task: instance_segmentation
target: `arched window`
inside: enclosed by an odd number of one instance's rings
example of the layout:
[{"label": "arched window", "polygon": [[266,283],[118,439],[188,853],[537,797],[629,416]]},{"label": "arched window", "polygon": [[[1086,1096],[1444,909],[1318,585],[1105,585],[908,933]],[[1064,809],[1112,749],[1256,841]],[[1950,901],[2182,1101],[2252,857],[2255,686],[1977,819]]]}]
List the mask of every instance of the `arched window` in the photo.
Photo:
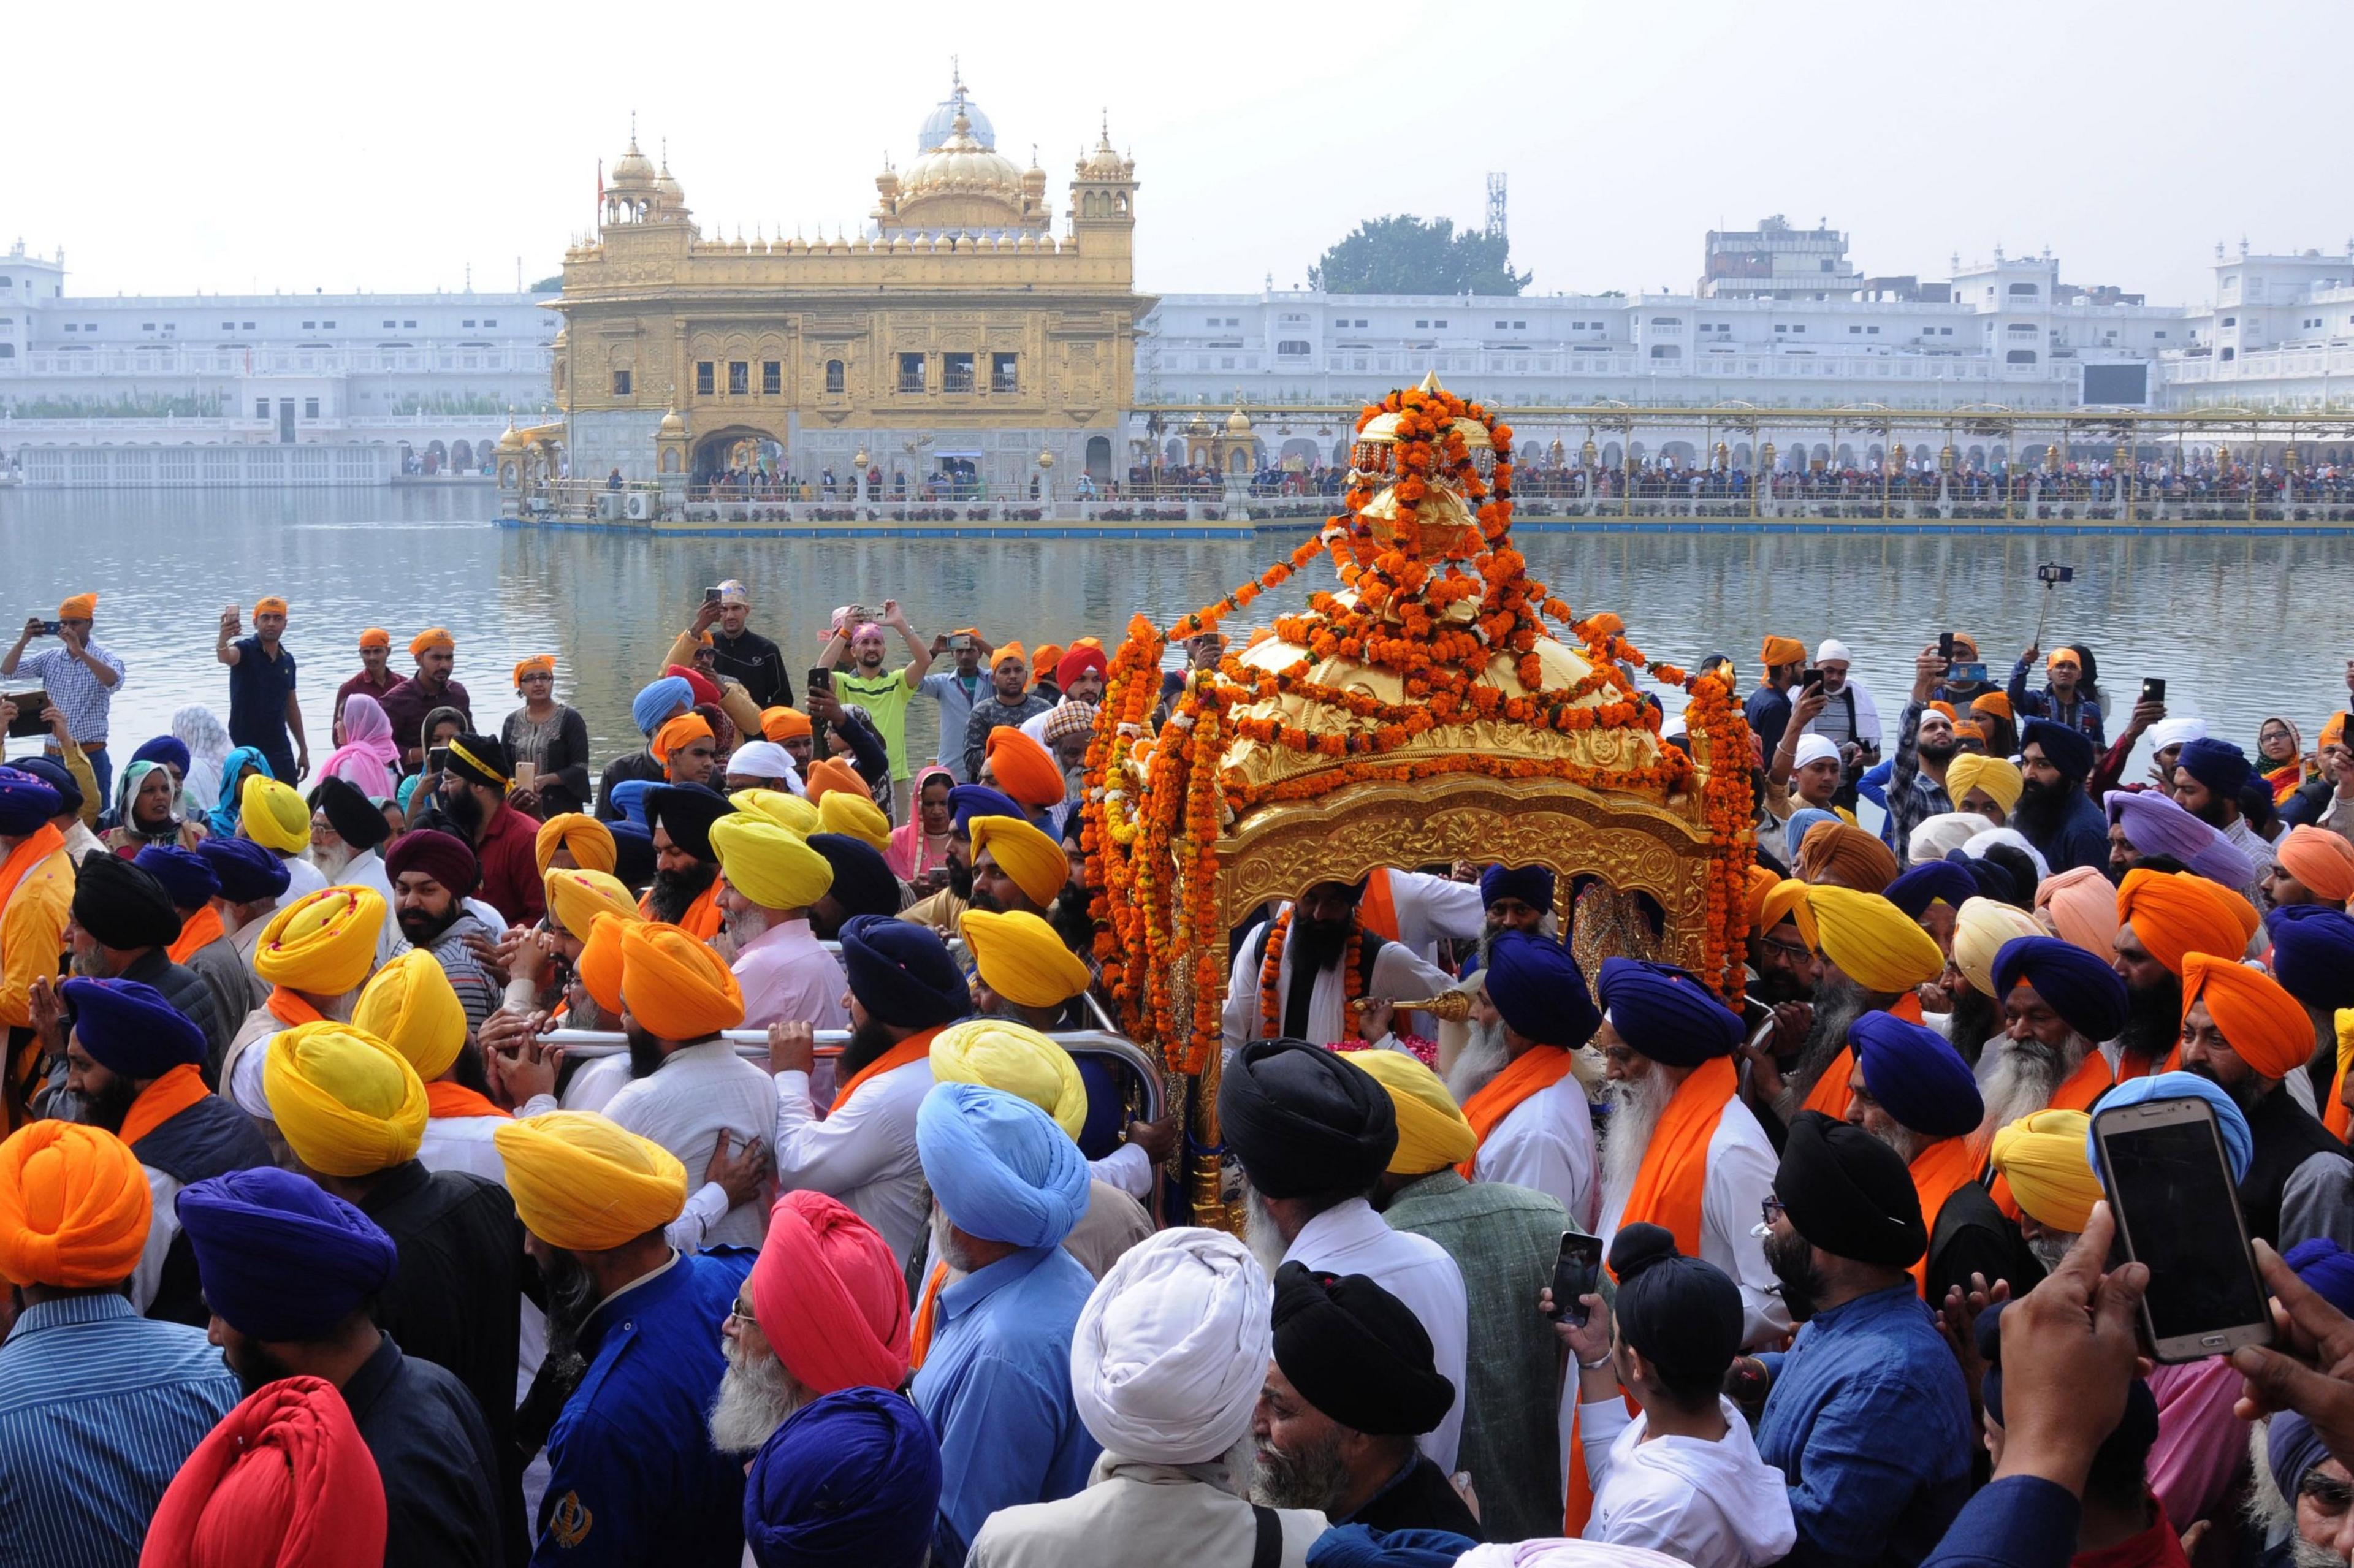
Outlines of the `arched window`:
[{"label": "arched window", "polygon": [[1675,360],[1681,358],[1680,346],[1672,344],[1655,344],[1650,347],[1649,357],[1655,360]]},{"label": "arched window", "polygon": [[845,376],[843,361],[833,359],[826,362],[824,372],[824,390],[830,394],[843,394],[845,389]]},{"label": "arched window", "polygon": [[2006,364],[2020,366],[2031,366],[2037,364],[2038,358],[2037,351],[2027,349],[2015,349],[2006,352]]},{"label": "arched window", "polygon": [[1277,348],[1278,355],[1304,356],[1310,355],[1312,351],[1310,343],[1304,340],[1279,340]]},{"label": "arched window", "polygon": [[2013,282],[2008,286],[2007,293],[2009,297],[2032,299],[2036,297],[2038,292],[2037,285],[2031,282]]}]

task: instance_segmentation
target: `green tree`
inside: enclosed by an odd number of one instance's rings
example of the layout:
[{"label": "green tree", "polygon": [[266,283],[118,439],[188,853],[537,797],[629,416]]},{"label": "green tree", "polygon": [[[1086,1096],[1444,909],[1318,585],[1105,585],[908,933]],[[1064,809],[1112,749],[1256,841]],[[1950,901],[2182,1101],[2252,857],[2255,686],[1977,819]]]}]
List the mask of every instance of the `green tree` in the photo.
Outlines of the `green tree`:
[{"label": "green tree", "polygon": [[561,291],[562,278],[560,273],[535,281],[530,286],[528,291],[534,293],[553,293]]},{"label": "green tree", "polygon": [[1327,250],[1308,273],[1310,288],[1334,293],[1517,295],[1530,283],[1532,273],[1515,273],[1510,267],[1508,240],[1476,229],[1456,234],[1452,219],[1423,220],[1412,215],[1393,215],[1364,221],[1342,241]]}]

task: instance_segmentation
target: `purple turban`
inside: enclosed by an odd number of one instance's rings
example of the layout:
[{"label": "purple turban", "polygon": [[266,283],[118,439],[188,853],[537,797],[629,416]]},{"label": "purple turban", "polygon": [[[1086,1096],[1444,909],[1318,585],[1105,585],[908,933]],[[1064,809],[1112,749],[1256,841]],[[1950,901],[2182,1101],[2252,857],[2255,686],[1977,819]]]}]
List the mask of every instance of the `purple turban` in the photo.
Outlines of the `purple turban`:
[{"label": "purple turban", "polygon": [[1697,1067],[1712,1058],[1732,1054],[1742,1040],[1741,1021],[1687,970],[1621,957],[1606,959],[1598,974],[1596,994],[1611,1025],[1628,1046],[1651,1060],[1674,1067]]},{"label": "purple turban", "polygon": [[987,785],[965,784],[954,786],[950,790],[949,800],[952,811],[952,831],[969,835],[970,821],[976,817],[1002,816],[1029,821],[1029,814],[1010,797]]},{"label": "purple turban", "polygon": [[2023,979],[2076,1033],[2096,1043],[2112,1039],[2123,1029],[2129,1013],[2126,985],[2110,963],[2073,944],[2052,937],[2022,936],[2006,941],[1998,952],[1991,971],[1996,999],[2005,997]]},{"label": "purple turban", "polygon": [[123,1078],[137,1081],[154,1080],[180,1065],[200,1065],[207,1059],[207,1043],[200,1026],[175,1008],[159,991],[143,983],[118,979],[96,980],[77,977],[63,980],[59,989],[83,1050],[103,1067]]},{"label": "purple turban", "polygon": [[2186,742],[2177,758],[2177,769],[2189,773],[2211,793],[2234,798],[2252,775],[2251,763],[2240,747],[2229,742],[2204,736]]},{"label": "purple turban", "polygon": [[355,1205],[326,1193],[309,1179],[273,1167],[237,1171],[196,1182],[177,1194],[177,1215],[193,1249],[205,1298],[216,1314],[246,1337],[270,1343],[320,1339],[367,1304],[392,1277],[398,1255],[394,1240]]},{"label": "purple turban", "polygon": [[2199,875],[2236,890],[2254,879],[2254,869],[2243,852],[2211,826],[2168,797],[2154,790],[2134,791],[2110,791],[2103,798],[2109,821],[2124,829],[2127,842],[2143,856],[2170,856]]},{"label": "purple turban", "polygon": [[1849,1038],[1868,1092],[1901,1127],[1936,1139],[1958,1137],[1975,1130],[1984,1115],[1983,1104],[1970,1067],[1950,1044],[1934,1031],[1882,1011],[1863,1012],[1850,1028]]},{"label": "purple turban", "polygon": [[1586,1044],[1601,1022],[1578,964],[1564,947],[1516,930],[1499,935],[1490,945],[1487,971],[1487,993],[1509,1030],[1525,1039],[1574,1050]]},{"label": "purple turban", "polygon": [[760,1568],[918,1568],[928,1548],[943,1481],[938,1444],[927,1421],[907,1397],[874,1387],[855,1387],[823,1395],[794,1413],[764,1444],[750,1467],[743,1503],[743,1527],[752,1557]]},{"label": "purple turban", "polygon": [[213,870],[220,887],[219,895],[231,904],[251,904],[281,896],[291,885],[291,874],[285,863],[270,851],[248,839],[217,835],[202,840],[196,852]]},{"label": "purple turban", "polygon": [[42,779],[19,768],[0,767],[0,834],[19,838],[32,834],[64,809],[59,792]]},{"label": "purple turban", "polygon": [[1919,862],[1896,878],[1884,891],[1882,895],[1916,922],[1933,903],[1942,900],[1956,911],[1965,901],[1982,893],[1976,876],[1963,866],[1945,860]]},{"label": "purple turban", "polygon": [[2271,966],[2277,981],[2306,1007],[2332,1012],[2354,1007],[2354,919],[2338,908],[2318,904],[2289,906],[2272,910],[2264,918],[2273,944]]},{"label": "purple turban", "polygon": [[134,865],[153,876],[166,891],[176,910],[196,910],[221,894],[221,884],[213,865],[199,853],[171,845],[150,845],[141,849],[133,859]]}]

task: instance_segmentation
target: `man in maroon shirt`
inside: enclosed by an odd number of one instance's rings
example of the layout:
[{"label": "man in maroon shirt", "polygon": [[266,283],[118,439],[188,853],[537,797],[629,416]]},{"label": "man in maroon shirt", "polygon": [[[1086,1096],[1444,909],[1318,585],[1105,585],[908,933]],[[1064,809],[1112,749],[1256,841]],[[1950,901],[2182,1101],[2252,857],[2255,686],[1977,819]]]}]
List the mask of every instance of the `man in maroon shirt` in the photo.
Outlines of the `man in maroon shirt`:
[{"label": "man in maroon shirt", "polygon": [[381,704],[388,692],[400,682],[388,672],[389,635],[384,629],[371,627],[360,633],[358,647],[362,671],[341,684],[334,694],[332,714],[333,734],[336,747],[346,743],[342,716],[346,699],[354,694],[366,694]]},{"label": "man in maroon shirt", "polygon": [[473,895],[499,910],[512,927],[536,923],[545,911],[545,892],[535,853],[538,822],[506,803],[513,786],[512,763],[505,747],[498,738],[466,732],[451,740],[449,766],[441,783],[440,809],[475,851],[481,878]]},{"label": "man in maroon shirt", "polygon": [[436,626],[420,632],[408,646],[417,665],[415,675],[396,683],[379,699],[391,722],[393,736],[409,768],[422,767],[424,757],[420,737],[422,721],[435,707],[453,707],[472,723],[469,695],[463,686],[450,677],[454,664],[454,640],[446,629]]}]

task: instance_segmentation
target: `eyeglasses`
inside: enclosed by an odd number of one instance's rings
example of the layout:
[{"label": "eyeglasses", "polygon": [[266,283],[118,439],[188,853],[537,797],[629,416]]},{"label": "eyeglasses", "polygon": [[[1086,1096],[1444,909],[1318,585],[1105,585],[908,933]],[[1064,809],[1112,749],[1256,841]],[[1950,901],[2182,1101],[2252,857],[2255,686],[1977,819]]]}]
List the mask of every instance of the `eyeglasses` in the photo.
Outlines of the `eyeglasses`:
[{"label": "eyeglasses", "polygon": [[1796,964],[1809,961],[1814,956],[1812,950],[1802,944],[1794,944],[1769,937],[1762,937],[1758,939],[1762,948],[1780,957],[1784,961]]},{"label": "eyeglasses", "polygon": [[1787,1207],[1777,1197],[1766,1196],[1761,1202],[1762,1222],[1752,1233],[1754,1236],[1762,1238],[1771,1234],[1776,1220],[1785,1217],[1787,1213]]},{"label": "eyeglasses", "polygon": [[731,1302],[731,1309],[727,1316],[727,1321],[749,1324],[756,1323],[754,1309],[739,1295]]}]

